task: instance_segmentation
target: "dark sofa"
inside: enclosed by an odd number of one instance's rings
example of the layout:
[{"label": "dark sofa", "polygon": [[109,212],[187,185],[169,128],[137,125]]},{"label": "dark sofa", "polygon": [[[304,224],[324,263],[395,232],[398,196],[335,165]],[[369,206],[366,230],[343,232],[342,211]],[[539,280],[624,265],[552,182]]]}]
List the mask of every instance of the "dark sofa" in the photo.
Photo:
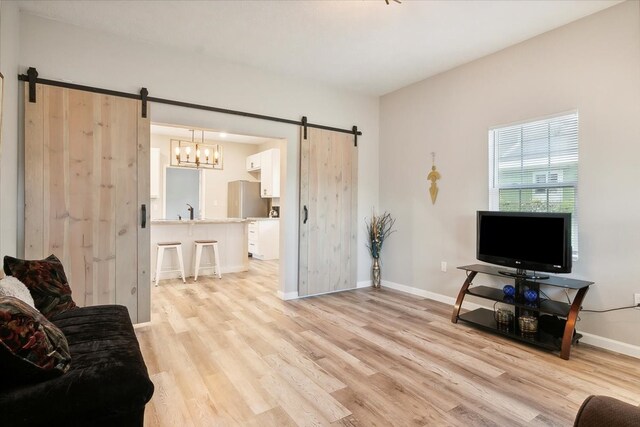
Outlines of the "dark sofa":
[{"label": "dark sofa", "polygon": [[612,427],[636,427],[640,426],[640,408],[614,398],[605,396],[597,396],[591,395],[584,401],[579,410],[574,423],[574,427],[599,427],[603,426]]},{"label": "dark sofa", "polygon": [[72,309],[56,315],[50,319],[66,335],[71,355],[71,366],[68,372],[58,377],[33,384],[14,386],[0,390],[0,426],[38,426],[42,425],[91,426],[143,426],[144,406],[153,396],[154,387],[149,377],[127,309],[123,306],[113,305],[104,305]]}]

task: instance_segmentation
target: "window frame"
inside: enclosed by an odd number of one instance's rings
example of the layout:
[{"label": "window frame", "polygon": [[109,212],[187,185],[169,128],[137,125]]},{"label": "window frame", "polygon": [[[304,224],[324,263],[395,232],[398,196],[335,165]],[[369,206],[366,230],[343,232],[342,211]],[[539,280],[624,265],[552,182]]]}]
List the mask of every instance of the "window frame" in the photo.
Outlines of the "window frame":
[{"label": "window frame", "polygon": [[[488,129],[488,158],[489,210],[500,211],[500,190],[514,190],[519,192],[518,206],[522,208],[522,191],[531,191],[531,198],[546,204],[548,213],[550,204],[559,202],[557,200],[552,203],[551,198],[556,198],[563,188],[573,188],[572,233],[572,255],[573,261],[578,261],[578,220],[579,202],[578,198],[579,182],[578,176],[579,168],[579,114],[577,110],[571,110],[543,117],[525,120],[509,124],[494,126]],[[529,130],[545,122],[549,127],[555,120],[575,120],[575,167],[575,180],[565,181],[565,169],[551,161],[552,154],[551,145],[553,135],[549,133],[546,138],[548,147],[546,161],[546,169],[538,170],[532,169],[530,182],[523,182],[526,158],[522,135],[528,124],[532,126]],[[500,173],[500,157],[498,153],[498,144],[496,136],[499,131],[516,131],[520,127],[520,154],[512,156],[520,162],[521,171],[519,175],[520,183],[499,184]],[[552,173],[557,174],[557,182],[549,182],[549,177]],[[538,177],[544,174],[545,183],[537,182]],[[538,189],[543,191],[545,195],[538,193]]]}]

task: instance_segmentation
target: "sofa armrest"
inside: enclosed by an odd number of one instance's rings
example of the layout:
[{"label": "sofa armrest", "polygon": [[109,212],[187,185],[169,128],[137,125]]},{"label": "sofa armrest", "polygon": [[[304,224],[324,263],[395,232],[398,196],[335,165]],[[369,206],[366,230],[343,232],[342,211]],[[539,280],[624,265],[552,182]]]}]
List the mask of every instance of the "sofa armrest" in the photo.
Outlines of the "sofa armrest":
[{"label": "sofa armrest", "polygon": [[612,427],[635,427],[640,426],[640,408],[611,397],[603,396],[595,396],[591,395],[584,401],[579,410],[574,423],[574,427],[599,427],[603,426]]}]

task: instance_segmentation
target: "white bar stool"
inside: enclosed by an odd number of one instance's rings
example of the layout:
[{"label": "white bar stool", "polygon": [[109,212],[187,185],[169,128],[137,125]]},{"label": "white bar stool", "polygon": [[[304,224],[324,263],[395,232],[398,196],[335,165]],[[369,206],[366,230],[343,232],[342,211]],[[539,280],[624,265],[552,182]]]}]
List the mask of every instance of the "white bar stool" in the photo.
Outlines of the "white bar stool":
[{"label": "white bar stool", "polygon": [[[157,245],[158,254],[157,252],[157,264],[155,282],[155,286],[158,286],[159,279],[161,273],[174,272],[180,272],[182,277],[183,283],[186,283],[183,260],[182,251],[182,244],[179,242],[158,242]],[[162,265],[164,253],[165,249],[175,249],[178,257],[180,269],[178,270],[170,269],[166,270],[162,270]]]},{"label": "white bar stool", "polygon": [[[199,269],[206,267],[214,267],[215,274],[217,274],[218,278],[221,278],[218,244],[217,240],[194,240],[196,252],[194,274],[194,281],[197,281]],[[213,253],[215,265],[200,265],[202,251],[204,247],[211,247]]]}]

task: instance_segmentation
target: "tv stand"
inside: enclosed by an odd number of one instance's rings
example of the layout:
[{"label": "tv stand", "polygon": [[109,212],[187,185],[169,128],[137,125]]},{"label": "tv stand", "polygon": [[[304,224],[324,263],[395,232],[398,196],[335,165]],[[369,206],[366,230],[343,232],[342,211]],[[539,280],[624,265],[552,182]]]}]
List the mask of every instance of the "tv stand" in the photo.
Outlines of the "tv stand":
[{"label": "tv stand", "polygon": [[[549,275],[546,279],[523,276],[517,271],[507,271],[489,265],[475,264],[457,268],[467,272],[467,277],[460,290],[452,314],[452,322],[456,324],[459,320],[485,330],[552,351],[559,351],[561,358],[568,360],[570,356],[571,345],[583,337],[575,332],[575,326],[583,300],[592,282]],[[518,318],[522,315],[530,315],[538,318],[540,314],[551,314],[566,319],[561,338],[540,330],[530,335],[521,333],[518,323]],[[493,310],[482,308],[460,314],[461,307],[466,294],[505,304],[514,307],[514,320],[508,325],[500,325],[496,322]],[[541,285],[568,289],[576,291],[576,295],[570,303],[566,303],[542,298],[538,295],[538,299],[533,304],[525,301],[521,296],[525,287],[538,290]],[[515,297],[511,299],[505,296],[502,289],[482,285],[474,286],[473,281],[478,273],[500,277],[508,276],[513,278],[516,291]]]},{"label": "tv stand", "polygon": [[512,277],[521,278],[532,280],[545,280],[551,277],[548,275],[539,275],[534,272],[531,274],[527,274],[526,270],[519,269],[515,271],[498,270],[499,274],[506,276]]}]

